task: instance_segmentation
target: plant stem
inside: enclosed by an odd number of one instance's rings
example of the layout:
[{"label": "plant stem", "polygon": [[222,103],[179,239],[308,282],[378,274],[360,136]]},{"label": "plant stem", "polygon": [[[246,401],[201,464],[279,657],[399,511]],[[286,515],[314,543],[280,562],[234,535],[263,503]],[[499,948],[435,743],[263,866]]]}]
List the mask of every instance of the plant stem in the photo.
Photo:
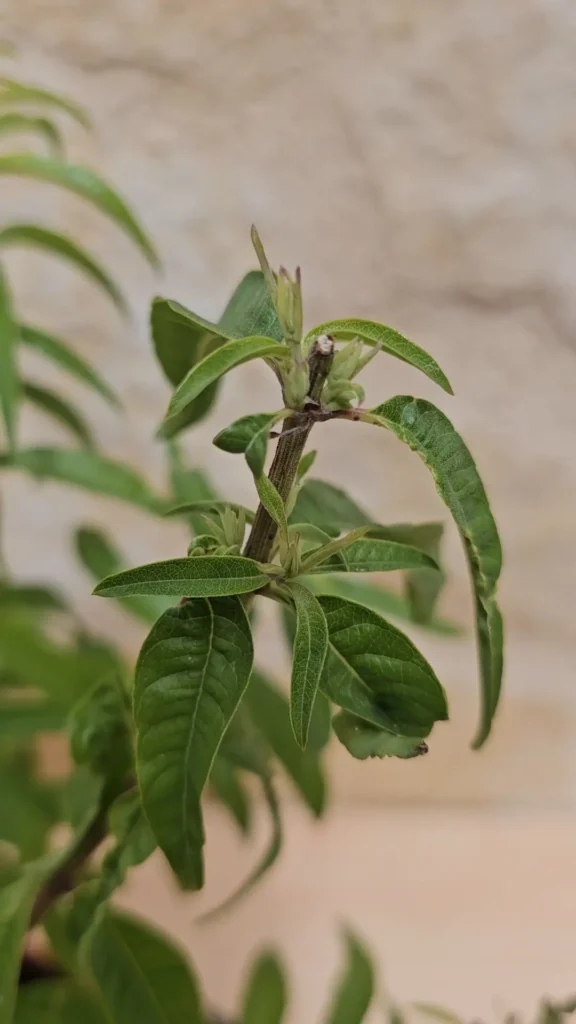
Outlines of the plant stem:
[{"label": "plant stem", "polygon": [[[283,433],[280,437],[269,474],[269,478],[285,503],[288,499],[296,476],[299,463],[306,445],[313,423],[304,421],[302,413],[295,411],[293,415],[288,416],[283,423]],[[266,509],[260,504],[257,510],[251,532],[244,554],[248,557],[264,563],[269,560],[278,529]],[[309,357],[309,382],[308,399],[313,402],[318,402],[326,379],[331,367],[334,355],[334,343],[326,337],[317,340],[312,347]]]}]

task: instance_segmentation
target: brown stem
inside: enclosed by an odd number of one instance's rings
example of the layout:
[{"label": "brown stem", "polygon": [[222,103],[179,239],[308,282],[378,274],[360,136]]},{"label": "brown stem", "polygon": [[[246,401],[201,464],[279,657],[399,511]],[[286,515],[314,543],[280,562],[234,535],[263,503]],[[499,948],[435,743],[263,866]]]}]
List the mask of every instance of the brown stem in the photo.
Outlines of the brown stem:
[{"label": "brown stem", "polygon": [[[269,478],[285,503],[288,499],[296,476],[297,469],[313,424],[312,420],[308,422],[302,419],[302,413],[295,412],[283,421],[283,434],[280,436],[269,474]],[[270,557],[278,528],[263,505],[259,504],[251,531],[244,553],[248,557],[260,562],[267,562]],[[309,356],[309,385],[308,398],[315,403],[319,400],[333,360],[334,352],[334,343],[325,337],[315,341]]]}]

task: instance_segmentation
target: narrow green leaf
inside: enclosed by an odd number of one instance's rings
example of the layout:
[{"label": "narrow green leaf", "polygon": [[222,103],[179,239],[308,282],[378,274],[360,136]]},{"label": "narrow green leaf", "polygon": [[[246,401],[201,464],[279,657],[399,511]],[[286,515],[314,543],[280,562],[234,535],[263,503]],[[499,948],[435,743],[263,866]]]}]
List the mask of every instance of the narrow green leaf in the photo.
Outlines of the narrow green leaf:
[{"label": "narrow green leaf", "polygon": [[53,157],[61,156],[63,151],[63,142],[61,133],[54,123],[47,118],[27,115],[15,112],[0,115],[0,136],[20,132],[38,134],[48,143]]},{"label": "narrow green leaf", "polygon": [[300,483],[312,467],[316,459],[317,454],[317,450],[310,450],[302,456],[299,463],[295,482]]},{"label": "narrow green leaf", "polygon": [[348,548],[365,535],[369,527],[363,526],[356,529],[335,540],[329,540],[309,553],[307,557],[302,561],[302,574],[318,569],[322,564],[337,555],[342,557],[334,560],[334,566],[342,568],[346,568],[346,560],[343,554],[344,550]]},{"label": "narrow green leaf", "polygon": [[254,672],[245,699],[249,708],[251,717],[315,817],[320,817],[325,809],[326,797],[326,783],[318,752],[322,748],[330,727],[330,717],[328,713],[328,730],[324,726],[326,703],[323,694],[318,694],[313,710],[308,745],[305,751],[298,746],[291,725],[288,701],[278,688],[259,672]]},{"label": "narrow green leaf", "polygon": [[[310,551],[318,548],[318,545],[323,545],[329,543],[332,539],[330,535],[326,533],[318,527],[308,523],[289,523],[289,537],[293,539],[296,534],[300,537],[301,546],[303,552]],[[345,569],[343,559],[341,564],[343,572]]]},{"label": "narrow green leaf", "polygon": [[4,87],[0,94],[0,106],[27,103],[31,103],[38,106],[46,105],[66,113],[85,129],[90,129],[91,125],[88,116],[80,106],[72,102],[68,98],[47,90],[41,89],[35,86],[26,84],[5,76],[0,76],[0,86]]},{"label": "narrow green leaf", "polygon": [[22,342],[41,352],[60,367],[97,392],[112,405],[119,407],[120,403],[114,392],[103,378],[84,360],[75,353],[66,343],[38,328],[20,324],[20,337]]},{"label": "narrow green leaf", "polygon": [[3,580],[0,584],[0,607],[20,608],[24,612],[63,612],[68,610],[68,605],[62,596],[56,591],[46,586],[34,584],[11,584]]},{"label": "narrow green leaf", "polygon": [[449,394],[453,394],[453,390],[448,379],[434,359],[428,353],[396,331],[389,327],[369,320],[357,319],[346,319],[326,322],[312,329],[306,337],[305,342],[310,342],[319,335],[326,334],[331,335],[338,339],[346,339],[358,338],[369,345],[380,345],[383,351],[398,358],[420,370]]},{"label": "narrow green leaf", "polygon": [[[314,551],[302,563],[302,574],[310,572],[318,573],[347,571],[352,573],[367,572],[381,572],[424,567],[437,572],[437,566],[433,559],[422,551],[412,546],[391,541],[374,539],[364,537],[353,541],[340,551],[341,559],[327,561],[324,557],[320,563],[321,550]],[[330,545],[337,544],[338,540]]]},{"label": "narrow green leaf", "polygon": [[170,403],[166,417],[159,431],[160,436],[167,438],[172,437],[175,432],[175,422],[179,414],[207,388],[231,369],[253,359],[271,357],[283,359],[288,356],[288,348],[264,336],[252,336],[228,342],[204,358],[193,366],[177,387]]},{"label": "narrow green leaf", "polygon": [[166,937],[137,918],[115,912],[106,911],[100,915],[95,924],[88,932],[82,944],[82,958],[89,970],[100,992],[113,1024],[184,1024],[203,1024],[204,1020],[198,984],[184,953]]},{"label": "narrow green leaf", "polygon": [[95,595],[109,597],[121,597],[144,594],[195,597],[215,597],[247,593],[260,589],[269,582],[268,577],[260,571],[256,562],[241,556],[197,556],[193,558],[180,558],[146,565],[115,574],[102,580],[94,590]]},{"label": "narrow green leaf", "polygon": [[429,402],[407,396],[397,396],[368,413],[368,420],[392,431],[421,457],[432,473],[438,492],[450,510],[459,529],[468,561],[476,603],[477,632],[482,689],[482,703],[481,720],[473,746],[479,749],[488,738],[500,696],[503,659],[502,621],[495,597],[502,561],[501,545],[497,529],[483,485],[469,450],[446,416]]},{"label": "narrow green leaf", "polygon": [[306,480],[299,492],[290,517],[290,523],[303,522],[315,525],[331,535],[336,536],[345,530],[371,525],[372,520],[343,490],[331,484],[318,480]]},{"label": "narrow green leaf", "polygon": [[251,966],[243,998],[241,1024],[282,1024],[288,1000],[287,983],[282,965],[277,955],[272,952],[261,954]]},{"label": "narrow green leaf", "polygon": [[340,741],[355,758],[363,760],[369,757],[381,757],[391,756],[406,759],[427,753],[428,749],[427,745],[422,739],[418,738],[393,735],[346,711],[341,711],[333,719],[334,732]]},{"label": "narrow green leaf", "polygon": [[0,175],[14,175],[20,177],[29,177],[59,186],[82,197],[94,205],[98,210],[116,223],[140,249],[143,254],[152,266],[158,266],[158,259],[152,244],[140,226],[124,200],[101,178],[89,168],[71,165],[52,158],[25,153],[0,155]]},{"label": "narrow green leaf", "polygon": [[0,888],[0,948],[2,952],[0,959],[0,1008],[2,1012],[2,1021],[11,1024],[15,1009],[21,958],[32,909],[38,891],[47,873],[49,861],[38,861],[24,868],[17,879],[9,884]]},{"label": "narrow green leaf", "polygon": [[249,835],[251,824],[251,801],[250,794],[245,786],[238,768],[225,756],[220,751],[214,761],[210,775],[210,785],[217,798],[229,812],[235,821],[243,835]]},{"label": "narrow green leaf", "polygon": [[156,838],[184,888],[197,889],[203,885],[202,847],[204,841],[200,799],[221,741],[247,686],[252,667],[253,649],[249,624],[241,602],[236,598],[189,601],[165,613],[153,628],[142,648],[136,667],[134,709],[138,735],[137,748],[138,772],[144,808]]},{"label": "narrow green leaf", "polygon": [[[225,511],[226,508],[230,508],[236,512],[243,510],[246,516],[246,522],[251,523],[254,519],[254,512],[237,503],[214,500],[197,500],[170,508],[165,513],[166,516],[174,516],[187,515],[197,513],[204,515],[214,512],[218,513]],[[202,522],[202,528],[206,527],[205,522]]]},{"label": "narrow green leaf", "polygon": [[373,998],[375,984],[373,963],[368,951],[354,934],[347,930],[345,934],[346,946],[346,966],[335,991],[330,1010],[326,1019],[326,1024],[360,1024],[365,1018]]},{"label": "narrow green leaf", "polygon": [[11,450],[15,449],[17,415],[20,393],[20,387],[16,359],[16,349],[19,338],[18,327],[13,317],[12,300],[7,281],[0,267],[0,403],[8,444]]},{"label": "narrow green leaf", "polygon": [[281,535],[286,544],[288,543],[288,526],[285,507],[284,503],[276,488],[272,482],[265,474],[256,479],[256,486],[261,503],[266,509],[271,517],[278,527]]},{"label": "narrow green leaf", "polygon": [[441,686],[431,667],[406,636],[381,617],[368,609],[340,598],[320,596],[319,600],[327,620],[329,635],[329,649],[319,686],[332,702],[394,735],[422,738],[428,734],[436,721],[447,718],[446,699]]},{"label": "narrow green leaf", "polygon": [[[42,249],[69,262],[105,291],[123,315],[127,313],[126,303],[121,293],[108,273],[84,250],[68,237],[37,225],[29,224],[12,224],[0,231],[0,247],[4,248],[16,245],[22,245]],[[7,158],[0,156],[0,175],[2,172],[2,161]]]},{"label": "narrow green leaf", "polygon": [[110,1019],[97,994],[68,979],[35,981],[19,987],[14,1024],[89,1024],[110,1024]]},{"label": "narrow green leaf", "polygon": [[23,389],[25,398],[53,418],[69,429],[72,434],[81,441],[84,446],[90,449],[94,447],[94,443],[91,431],[83,416],[71,405],[50,389],[28,382],[24,382]]},{"label": "narrow green leaf", "polygon": [[328,628],[321,605],[306,587],[292,581],[288,586],[296,611],[296,631],[294,643],[291,683],[290,718],[296,740],[303,750],[306,746],[312,713],[328,647]]},{"label": "narrow green leaf", "polygon": [[40,447],[19,450],[13,458],[0,457],[0,464],[23,470],[38,478],[62,482],[94,493],[119,499],[157,514],[164,511],[163,499],[154,494],[145,480],[127,465],[107,458],[95,452],[69,450],[57,448]]},{"label": "narrow green leaf", "polygon": [[[104,532],[96,528],[82,527],[75,532],[75,547],[77,555],[89,574],[93,581],[98,582],[104,577],[120,572],[123,568],[123,560],[118,551]],[[122,599],[121,604],[136,617],[149,624],[156,621],[168,606],[165,598],[151,596],[135,596]]]},{"label": "narrow green leaf", "polygon": [[263,473],[267,451],[269,434],[273,425],[284,416],[284,410],[274,413],[251,414],[241,418],[220,432],[213,440],[213,444],[220,449],[234,454],[243,453],[253,474],[258,477]]},{"label": "narrow green leaf", "polygon": [[434,1020],[440,1024],[464,1024],[464,1019],[452,1011],[436,1004],[427,1002],[415,1002],[411,1005],[416,1011]]},{"label": "narrow green leaf", "polygon": [[259,271],[250,271],[240,281],[229,301],[219,321],[219,327],[233,337],[242,338],[257,335],[265,336],[277,341],[282,341],[283,335],[263,274]]}]

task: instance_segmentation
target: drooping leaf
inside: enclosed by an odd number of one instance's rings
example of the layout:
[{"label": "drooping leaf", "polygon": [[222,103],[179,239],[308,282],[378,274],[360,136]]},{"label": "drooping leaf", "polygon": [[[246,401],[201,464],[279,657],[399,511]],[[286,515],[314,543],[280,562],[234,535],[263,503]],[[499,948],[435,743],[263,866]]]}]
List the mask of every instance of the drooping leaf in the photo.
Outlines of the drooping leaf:
[{"label": "drooping leaf", "polygon": [[160,437],[171,438],[179,427],[177,418],[203,391],[233,368],[253,359],[271,357],[284,360],[288,354],[288,349],[283,345],[264,336],[252,336],[228,342],[193,365],[174,392],[166,417],[159,431]]},{"label": "drooping leaf", "polygon": [[[417,548],[393,541],[375,539],[363,537],[354,541],[338,550],[336,540],[326,547],[328,555],[320,561],[323,549],[316,549],[302,561],[302,575],[308,572],[319,573],[348,571],[352,573],[369,572],[380,572],[411,569],[423,567],[437,571],[436,563],[430,556]],[[340,557],[332,559],[331,555],[338,553]]]},{"label": "drooping leaf", "polygon": [[38,891],[47,873],[49,860],[35,862],[23,868],[16,880],[7,885],[0,887],[0,949],[3,953],[0,957],[0,1008],[2,1012],[2,1021],[11,1024],[15,1009],[21,958],[32,909]]},{"label": "drooping leaf", "polygon": [[277,955],[271,952],[261,954],[251,966],[245,989],[240,1024],[282,1024],[288,1000],[287,984],[282,965]]},{"label": "drooping leaf", "polygon": [[79,124],[86,129],[90,129],[90,122],[88,116],[82,108],[67,98],[53,92],[20,82],[3,75],[0,78],[0,85],[3,89],[0,93],[0,106],[30,103],[36,106],[48,106],[64,112],[70,116]]},{"label": "drooping leaf", "polygon": [[72,756],[78,765],[86,765],[92,773],[121,784],[133,769],[132,738],[128,713],[127,696],[118,679],[112,675],[98,682],[82,696],[72,709],[69,720],[70,744]]},{"label": "drooping leaf", "polygon": [[20,987],[18,993],[14,1024],[81,1024],[110,1024],[110,1019],[97,994],[69,979],[35,981]]},{"label": "drooping leaf", "polygon": [[241,602],[236,597],[189,601],[164,613],[143,645],[136,668],[134,706],[137,729],[137,766],[144,808],[156,839],[184,888],[197,889],[203,885],[202,845],[204,841],[200,799],[221,741],[247,686],[252,667],[253,649],[249,624]]},{"label": "drooping leaf", "polygon": [[306,337],[306,342],[310,342],[319,335],[326,334],[331,335],[338,339],[346,339],[358,338],[369,345],[380,345],[383,351],[398,358],[420,370],[447,392],[453,395],[453,390],[446,376],[432,356],[390,327],[372,321],[360,319],[346,319],[326,322],[312,329]]},{"label": "drooping leaf", "polygon": [[20,387],[16,359],[16,349],[19,338],[18,328],[13,315],[11,294],[5,276],[0,267],[0,405],[7,439],[10,449],[14,450],[16,442],[16,430],[18,406],[20,394]]},{"label": "drooping leaf", "polygon": [[282,538],[287,545],[288,541],[288,526],[285,505],[273,482],[263,473],[256,481],[256,486],[260,500],[262,504],[278,527]]},{"label": "drooping leaf", "polygon": [[40,352],[60,367],[97,392],[112,405],[119,406],[119,401],[114,392],[103,378],[66,343],[38,328],[20,324],[20,337],[21,341]]},{"label": "drooping leaf", "polygon": [[325,1024],[360,1024],[365,1018],[373,998],[375,984],[373,963],[368,951],[352,932],[345,930],[346,950],[346,964],[345,969],[338,982],[326,1020]]},{"label": "drooping leaf", "polygon": [[[47,251],[72,264],[107,293],[122,314],[126,315],[127,309],[124,298],[113,280],[92,256],[80,247],[70,238],[37,225],[29,224],[12,224],[0,231],[0,247],[4,248],[16,245],[29,246]],[[2,160],[7,159],[0,155],[0,175],[2,172]]]},{"label": "drooping leaf", "polygon": [[44,117],[32,116],[16,112],[12,112],[0,115],[0,136],[21,132],[39,135],[48,143],[53,156],[62,156],[63,142],[61,132],[53,122]]},{"label": "drooping leaf", "polygon": [[260,589],[270,581],[253,560],[240,556],[197,556],[193,558],[181,558],[149,564],[121,572],[102,580],[94,590],[95,595],[107,597],[122,597],[134,595],[158,595],[197,597],[213,597],[247,593]]},{"label": "drooping leaf", "polygon": [[243,453],[250,468],[254,475],[258,477],[263,473],[270,430],[275,422],[284,415],[283,411],[275,413],[250,414],[239,419],[223,430],[213,439],[213,444],[220,449],[234,454]]},{"label": "drooping leaf", "polygon": [[327,620],[329,635],[328,653],[320,682],[320,688],[332,702],[394,735],[422,738],[429,733],[435,722],[447,718],[446,699],[441,686],[431,667],[406,636],[385,620],[367,608],[339,598],[321,596],[319,600]]},{"label": "drooping leaf", "polygon": [[326,800],[326,781],[317,751],[323,747],[330,724],[330,715],[327,716],[328,728],[324,725],[326,702],[323,694],[319,694],[313,709],[308,745],[305,751],[298,746],[291,727],[288,701],[275,685],[258,672],[254,672],[245,699],[249,708],[251,717],[310,809],[315,816],[320,817],[324,811]]},{"label": "drooping leaf", "polygon": [[25,398],[67,428],[86,447],[91,449],[95,446],[90,428],[82,415],[71,405],[50,389],[26,381],[23,386],[23,391]]},{"label": "drooping leaf", "polygon": [[298,494],[295,505],[290,516],[290,523],[309,523],[318,527],[331,535],[336,536],[343,531],[370,525],[372,520],[344,491],[334,485],[318,480],[310,479],[305,481]]},{"label": "drooping leaf", "polygon": [[433,474],[438,492],[449,508],[461,534],[468,562],[475,595],[477,632],[482,689],[482,708],[480,725],[473,744],[475,748],[481,747],[490,734],[492,721],[498,705],[501,687],[503,658],[502,620],[495,598],[502,561],[501,545],[497,529],[483,485],[469,450],[446,416],[429,402],[407,396],[397,396],[367,413],[368,421],[386,427],[418,453]]},{"label": "drooping leaf", "polygon": [[[90,575],[93,581],[100,581],[104,577],[109,576],[122,571],[123,561],[119,553],[105,533],[99,529],[86,527],[80,527],[75,534],[75,546],[78,557]],[[149,624],[155,621],[169,606],[165,598],[144,595],[125,598],[121,600],[121,605],[142,621]]]},{"label": "drooping leaf", "polygon": [[79,166],[74,166],[52,158],[26,153],[0,155],[0,175],[14,175],[20,177],[28,177],[56,185],[76,194],[93,204],[98,210],[116,223],[138,247],[150,264],[156,268],[158,259],[151,242],[122,198],[101,178],[91,169]]},{"label": "drooping leaf", "polygon": [[228,758],[219,752],[214,761],[210,775],[210,786],[220,802],[229,812],[244,835],[249,834],[251,823],[251,797],[245,786],[241,775],[236,765]]},{"label": "drooping leaf", "polygon": [[128,465],[105,457],[95,452],[67,450],[59,448],[39,447],[19,450],[12,458],[0,457],[0,464],[23,470],[38,478],[61,482],[81,488],[90,492],[122,500],[156,514],[163,512],[165,507],[163,499],[153,493],[147,482]]},{"label": "drooping leaf", "polygon": [[137,918],[107,910],[101,913],[82,942],[82,958],[97,986],[113,1024],[190,1024],[203,1024],[204,1018],[198,984],[187,959],[183,952],[165,936]]},{"label": "drooping leaf", "polygon": [[355,758],[364,760],[369,757],[377,757],[381,758],[389,756],[401,758],[412,758],[426,753],[428,748],[425,742],[419,738],[394,735],[346,711],[341,711],[333,719],[333,725],[334,731],[340,741]]},{"label": "drooping leaf", "polygon": [[288,586],[296,610],[296,629],[293,652],[290,705],[290,719],[296,740],[302,749],[306,747],[312,714],[320,678],[326,657],[328,646],[328,629],[322,607],[314,596],[307,588],[291,580]]}]

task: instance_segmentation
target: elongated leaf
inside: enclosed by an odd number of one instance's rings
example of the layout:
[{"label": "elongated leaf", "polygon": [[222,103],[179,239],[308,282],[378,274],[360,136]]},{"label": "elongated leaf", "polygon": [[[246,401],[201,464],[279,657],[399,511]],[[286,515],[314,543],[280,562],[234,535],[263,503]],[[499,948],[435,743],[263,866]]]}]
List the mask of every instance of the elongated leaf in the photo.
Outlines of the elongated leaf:
[{"label": "elongated leaf", "polygon": [[287,984],[282,965],[276,954],[271,952],[261,954],[251,966],[243,998],[243,1004],[240,1024],[282,1024],[288,1000]]},{"label": "elongated leaf", "polygon": [[288,526],[285,507],[283,500],[272,482],[265,474],[256,479],[256,486],[261,503],[266,509],[272,519],[276,524],[285,543],[288,543]]},{"label": "elongated leaf", "polygon": [[464,1019],[452,1011],[446,1008],[436,1004],[427,1002],[416,1002],[411,1005],[416,1011],[434,1020],[440,1024],[464,1024]]},{"label": "elongated leaf", "polygon": [[230,813],[241,831],[245,835],[249,834],[251,825],[251,797],[245,786],[238,768],[229,759],[219,752],[214,761],[210,777],[210,785],[217,798]]},{"label": "elongated leaf", "polygon": [[20,393],[20,388],[16,360],[16,347],[19,339],[18,328],[13,316],[12,301],[7,281],[0,267],[0,405],[8,443],[11,450],[15,449],[17,416]]},{"label": "elongated leaf", "polygon": [[15,1010],[20,963],[34,900],[47,872],[49,861],[38,861],[23,869],[17,879],[9,884],[0,888],[0,949],[2,953],[0,960],[0,1008],[2,1012],[2,1021],[11,1024]]},{"label": "elongated leaf", "polygon": [[[123,296],[110,276],[89,254],[68,237],[37,225],[29,224],[12,224],[0,231],[0,246],[3,248],[22,245],[42,249],[69,262],[105,291],[120,311],[126,315],[127,309]],[[2,173],[2,161],[4,157],[0,156],[0,173]]]},{"label": "elongated leaf", "polygon": [[101,865],[98,889],[98,900],[108,899],[125,880],[129,870],[142,864],[151,856],[157,846],[149,825],[144,815],[138,791],[132,790],[123,794],[115,801],[110,810],[109,817],[110,830],[115,840],[115,844],[106,854]]},{"label": "elongated leaf", "polygon": [[296,740],[302,749],[306,747],[312,714],[320,678],[326,657],[328,646],[328,629],[322,607],[311,592],[293,580],[288,587],[295,606],[296,614],[296,629],[293,652],[290,705],[290,718]]},{"label": "elongated leaf", "polygon": [[179,414],[189,405],[208,387],[233,368],[246,362],[258,358],[272,357],[282,359],[288,356],[288,348],[264,336],[252,336],[228,342],[194,365],[178,386],[173,396],[165,419],[159,431],[160,436],[167,438],[172,437],[175,432],[175,423]]},{"label": "elongated leaf", "polygon": [[405,759],[425,754],[428,750],[427,745],[419,738],[393,735],[346,711],[341,711],[335,717],[332,724],[337,737],[353,756],[358,759],[365,759],[369,757],[381,757],[391,756]]},{"label": "elongated leaf", "polygon": [[316,459],[317,454],[317,450],[310,450],[302,456],[298,468],[295,482],[300,483],[312,467]]},{"label": "elongated leaf", "polygon": [[341,568],[346,568],[346,562],[343,554],[344,550],[351,546],[358,539],[363,537],[367,532],[370,527],[360,527],[352,531],[337,539],[330,539],[318,547],[314,548],[302,562],[302,573],[310,572],[318,568],[324,562],[334,558],[334,565]]},{"label": "elongated leaf", "polygon": [[88,451],[75,451],[57,448],[40,447],[19,450],[13,458],[0,457],[0,464],[23,470],[38,478],[62,482],[79,487],[90,492],[119,499],[154,513],[161,513],[164,509],[163,500],[152,492],[145,480],[127,465]]},{"label": "elongated leaf", "polygon": [[118,679],[112,676],[98,682],[83,695],[72,709],[69,720],[70,745],[72,756],[77,764],[86,766],[94,774],[121,784],[133,769],[132,739],[127,704],[127,697]]},{"label": "elongated leaf", "polygon": [[25,325],[20,325],[20,337],[22,342],[39,351],[66,371],[97,392],[111,404],[118,407],[120,403],[114,392],[103,378],[84,360],[75,353],[66,343],[38,328]]},{"label": "elongated leaf", "polygon": [[0,607],[17,607],[29,612],[62,612],[68,609],[67,603],[59,593],[49,587],[35,584],[11,584],[3,581],[0,585]]},{"label": "elongated leaf", "polygon": [[23,83],[3,75],[0,79],[0,86],[4,87],[0,94],[0,106],[28,103],[38,106],[46,105],[66,113],[84,128],[90,129],[90,122],[88,116],[82,108],[65,97],[53,92]]},{"label": "elongated leaf", "polygon": [[270,430],[274,423],[284,415],[284,411],[275,413],[250,414],[241,418],[220,432],[213,440],[213,444],[220,449],[234,454],[243,453],[253,474],[258,477],[263,473]]},{"label": "elongated leaf", "polygon": [[[381,586],[348,576],[340,574],[312,575],[306,578],[306,584],[314,593],[340,597],[359,603],[378,613],[412,623],[413,618],[410,606],[404,598]],[[429,623],[418,623],[418,626],[428,631],[444,635],[456,636],[461,634],[459,627],[449,621],[434,617]]]},{"label": "elongated leaf", "polygon": [[[246,522],[251,523],[254,519],[254,512],[237,503],[214,500],[198,500],[183,504],[167,510],[165,514],[168,516],[177,516],[195,514],[206,515],[213,512],[219,513],[225,511],[226,508],[230,508],[237,513],[243,510],[246,516]],[[201,523],[202,527],[206,527],[205,521]]]},{"label": "elongated leaf", "polygon": [[21,132],[40,135],[49,145],[52,156],[61,156],[63,149],[62,135],[56,125],[47,118],[27,115],[15,112],[0,115],[0,136]]},{"label": "elongated leaf", "polygon": [[57,701],[44,698],[30,699],[26,696],[0,698],[0,739],[28,739],[34,737],[37,733],[59,731],[64,727],[66,716],[66,709],[64,705]]},{"label": "elongated leaf", "polygon": [[326,784],[318,752],[321,729],[323,741],[325,730],[319,720],[323,713],[325,702],[323,695],[319,694],[313,712],[308,746],[304,752],[297,744],[290,723],[289,703],[283,694],[259,672],[254,672],[245,698],[252,718],[313,814],[318,817],[324,812],[326,798]]},{"label": "elongated leaf", "polygon": [[112,220],[132,239],[152,266],[158,266],[158,259],[152,244],[140,226],[124,200],[101,178],[89,168],[71,165],[51,158],[25,153],[0,155],[0,175],[15,175],[19,177],[29,177],[59,186],[84,198]]},{"label": "elongated leaf", "polygon": [[326,1024],[360,1024],[364,1020],[374,996],[374,967],[369,953],[355,935],[347,929],[345,933],[346,947],[346,966],[335,991],[330,1010],[326,1018]]},{"label": "elongated leaf", "polygon": [[290,523],[304,522],[315,525],[329,534],[335,536],[346,530],[371,525],[372,519],[341,489],[333,485],[319,480],[310,479],[305,481],[298,494],[296,502],[290,516]]},{"label": "elongated leaf", "polygon": [[320,550],[311,553],[302,565],[302,573],[311,572],[318,573],[347,571],[352,573],[365,572],[379,572],[426,567],[437,571],[436,562],[428,555],[412,546],[391,541],[366,538],[361,538],[353,542],[340,551],[341,558],[317,563],[316,556],[320,557]]},{"label": "elongated leaf", "polygon": [[178,385],[194,364],[204,357],[214,341],[219,339],[221,343],[230,339],[231,335],[220,329],[218,325],[195,314],[176,301],[157,297],[152,303],[151,314],[151,333],[157,357],[168,380],[174,385]]},{"label": "elongated leaf", "polygon": [[282,341],[283,335],[263,274],[257,270],[248,272],[239,283],[231,297],[219,321],[219,327],[233,337],[242,338],[257,335],[265,336],[277,341]]},{"label": "elongated leaf", "polygon": [[261,572],[256,562],[240,556],[197,556],[193,558],[182,558],[159,562],[124,571],[104,579],[94,590],[95,595],[109,597],[120,597],[144,594],[196,597],[213,597],[247,593],[260,589],[268,583],[268,577]]},{"label": "elongated leaf", "polygon": [[390,327],[372,321],[360,319],[346,319],[326,322],[312,329],[306,337],[306,342],[310,342],[316,337],[323,334],[331,335],[339,339],[359,338],[369,345],[380,345],[383,351],[398,358],[420,370],[447,392],[453,395],[453,390],[446,376],[433,358],[421,348]]},{"label": "elongated leaf", "polygon": [[197,889],[203,885],[202,845],[204,841],[200,799],[222,738],[247,686],[252,667],[253,649],[249,625],[241,603],[236,597],[189,601],[166,612],[152,630],[141,651],[136,668],[134,707],[138,735],[137,750],[138,772],[144,808],[156,838],[184,888]]},{"label": "elongated leaf", "polygon": [[69,979],[43,980],[30,983],[19,987],[14,1024],[81,1024],[110,1024],[110,1019],[96,993],[82,987]]},{"label": "elongated leaf", "polygon": [[446,416],[429,402],[407,396],[397,396],[368,413],[368,420],[392,431],[419,455],[432,472],[438,492],[449,508],[460,531],[468,561],[476,603],[477,632],[482,689],[481,721],[473,745],[477,749],[488,739],[500,696],[503,660],[503,640],[502,621],[495,597],[502,561],[501,543],[483,485],[469,450]]},{"label": "elongated leaf", "polygon": [[329,649],[319,686],[332,702],[395,735],[421,738],[427,735],[436,721],[447,718],[446,700],[441,686],[431,667],[406,636],[380,616],[360,605],[338,598],[321,596],[319,600],[327,620],[329,635]]},{"label": "elongated leaf", "polygon": [[25,381],[23,388],[25,398],[53,418],[69,429],[72,434],[81,441],[83,445],[90,449],[94,447],[93,437],[90,428],[82,415],[67,402],[50,389]]},{"label": "elongated leaf", "polygon": [[165,936],[133,917],[115,912],[103,912],[82,943],[82,957],[100,992],[113,1024],[189,1024],[203,1024],[204,1020],[198,984],[184,953]]},{"label": "elongated leaf", "polygon": [[[102,578],[123,571],[123,560],[115,547],[103,531],[87,527],[80,527],[75,534],[75,546],[77,555],[93,580],[99,582]],[[122,599],[120,604],[142,621],[149,623],[154,622],[169,606],[165,598],[151,596],[135,596]]]}]

